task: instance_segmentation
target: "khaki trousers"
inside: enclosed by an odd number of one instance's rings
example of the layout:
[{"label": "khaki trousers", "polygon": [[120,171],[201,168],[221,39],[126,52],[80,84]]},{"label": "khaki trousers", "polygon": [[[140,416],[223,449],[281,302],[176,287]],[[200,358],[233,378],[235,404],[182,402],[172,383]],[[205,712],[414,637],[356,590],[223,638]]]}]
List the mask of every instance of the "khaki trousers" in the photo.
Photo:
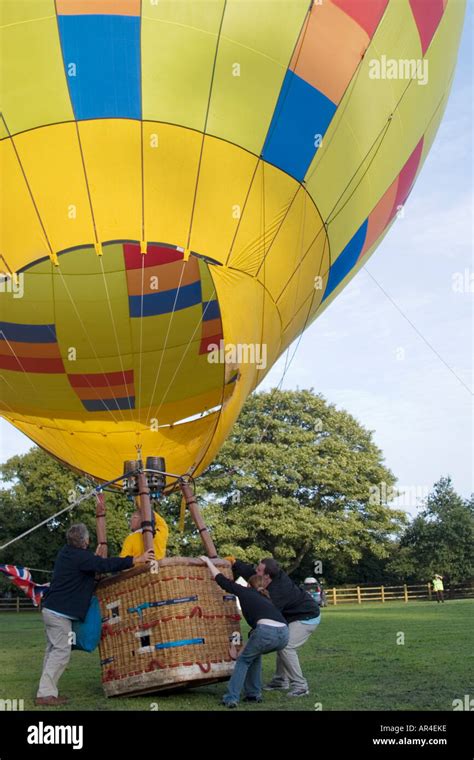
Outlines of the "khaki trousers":
[{"label": "khaki trousers", "polygon": [[45,627],[47,641],[47,645],[43,662],[43,668],[38,690],[37,697],[58,696],[58,682],[66,667],[71,657],[71,639],[70,634],[72,630],[72,622],[70,619],[58,616],[46,609],[42,609],[42,614]]}]

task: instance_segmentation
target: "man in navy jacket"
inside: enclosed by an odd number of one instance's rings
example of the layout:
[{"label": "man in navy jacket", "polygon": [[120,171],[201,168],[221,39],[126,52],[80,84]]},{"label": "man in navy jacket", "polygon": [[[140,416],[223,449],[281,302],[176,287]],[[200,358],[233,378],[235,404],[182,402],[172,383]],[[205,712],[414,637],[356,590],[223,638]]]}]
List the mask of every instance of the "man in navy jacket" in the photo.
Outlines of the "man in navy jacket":
[{"label": "man in navy jacket", "polygon": [[58,682],[68,663],[71,655],[71,633],[73,620],[84,620],[96,585],[95,573],[110,573],[128,569],[137,564],[143,564],[154,560],[153,550],[136,557],[113,558],[105,559],[95,555],[88,549],[89,541],[89,531],[83,523],[71,525],[66,535],[67,545],[60,550],[55,561],[52,581],[49,589],[43,597],[42,614],[46,632],[47,644],[41,677],[36,700],[36,705],[60,705],[67,702],[67,697],[58,697]]}]

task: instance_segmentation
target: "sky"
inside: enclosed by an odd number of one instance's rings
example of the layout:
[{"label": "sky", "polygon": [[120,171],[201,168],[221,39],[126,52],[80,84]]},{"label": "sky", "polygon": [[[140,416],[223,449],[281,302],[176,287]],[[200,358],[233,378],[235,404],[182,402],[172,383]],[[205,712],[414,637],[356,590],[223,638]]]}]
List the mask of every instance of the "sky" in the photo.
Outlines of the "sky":
[{"label": "sky", "polygon": [[[338,407],[345,409],[374,433],[374,440],[383,452],[385,462],[397,479],[397,487],[405,494],[394,504],[414,515],[426,495],[441,476],[451,475],[455,489],[465,497],[473,491],[473,420],[472,416],[473,298],[473,217],[472,112],[473,108],[472,53],[473,7],[469,3],[456,74],[445,115],[434,143],[405,208],[403,218],[399,218],[367,264],[318,319],[305,332],[282,383],[283,389],[312,388]],[[0,419],[0,462],[28,450],[33,443],[5,421]],[[286,356],[281,357],[259,388],[268,389],[281,383]],[[463,288],[453,288],[456,276],[465,283]]]}]

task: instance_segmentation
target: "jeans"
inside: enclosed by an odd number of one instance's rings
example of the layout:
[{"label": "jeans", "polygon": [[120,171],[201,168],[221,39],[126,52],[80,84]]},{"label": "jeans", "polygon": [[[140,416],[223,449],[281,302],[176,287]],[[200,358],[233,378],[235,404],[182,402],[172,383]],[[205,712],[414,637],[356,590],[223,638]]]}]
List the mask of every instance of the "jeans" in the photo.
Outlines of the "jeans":
[{"label": "jeans", "polygon": [[282,650],[287,645],[289,638],[289,631],[288,626],[276,627],[258,623],[251,633],[248,641],[237,659],[233,673],[228,685],[227,692],[222,699],[226,703],[239,701],[242,688],[246,697],[261,697],[262,683],[261,673],[262,663],[261,654]]}]

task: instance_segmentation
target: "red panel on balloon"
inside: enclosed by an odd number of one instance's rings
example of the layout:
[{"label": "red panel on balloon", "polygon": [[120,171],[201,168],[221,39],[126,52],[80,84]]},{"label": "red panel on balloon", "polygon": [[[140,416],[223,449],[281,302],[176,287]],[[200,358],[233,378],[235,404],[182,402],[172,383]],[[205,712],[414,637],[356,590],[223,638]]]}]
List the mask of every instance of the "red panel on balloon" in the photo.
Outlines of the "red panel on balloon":
[{"label": "red panel on balloon", "polygon": [[388,4],[388,0],[359,0],[355,3],[354,0],[332,0],[333,4],[337,6],[353,19],[366,31],[371,39]]}]

